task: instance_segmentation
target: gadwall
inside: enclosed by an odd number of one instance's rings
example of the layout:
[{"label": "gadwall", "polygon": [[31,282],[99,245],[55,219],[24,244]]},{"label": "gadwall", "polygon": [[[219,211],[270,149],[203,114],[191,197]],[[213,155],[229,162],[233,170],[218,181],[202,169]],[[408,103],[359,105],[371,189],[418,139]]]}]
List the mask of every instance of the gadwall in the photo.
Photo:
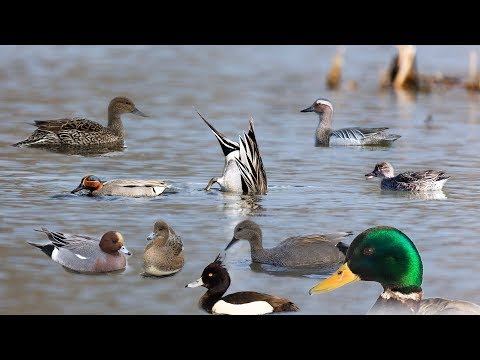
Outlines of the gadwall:
[{"label": "gadwall", "polygon": [[173,274],[179,271],[183,268],[184,264],[183,243],[180,237],[175,233],[174,229],[161,219],[155,222],[153,231],[147,238],[148,243],[145,247],[143,257],[143,265],[146,275],[159,276],[164,276]]},{"label": "gadwall", "polygon": [[186,287],[195,287],[202,286],[208,289],[206,293],[199,299],[199,306],[208,313],[217,314],[244,315],[260,315],[275,312],[299,311],[299,309],[294,303],[287,299],[263,293],[252,291],[245,291],[237,292],[223,296],[229,287],[231,282],[229,274],[222,262],[220,256],[216,256],[218,257],[204,269],[201,277],[197,280],[186,285]]},{"label": "gadwall", "polygon": [[54,261],[71,270],[84,273],[95,273],[116,271],[125,269],[127,264],[127,257],[123,254],[132,255],[125,246],[125,242],[123,237],[119,232],[113,231],[106,232],[100,239],[86,235],[65,233],[52,231],[42,227],[41,230],[35,229],[35,231],[39,231],[45,233],[50,241],[48,244],[38,244],[27,241],[27,243],[38,248]]},{"label": "gadwall", "polygon": [[126,196],[131,197],[152,196],[159,196],[171,185],[162,180],[142,180],[120,179],[109,180],[104,182],[94,175],[85,175],[82,179],[78,187],[71,191],[72,194],[85,189],[89,191],[87,194],[93,196]]},{"label": "gadwall", "polygon": [[308,291],[311,295],[330,291],[352,282],[360,280],[369,281],[374,281],[381,284],[384,290],[367,314],[406,314],[429,315],[463,314],[480,315],[480,306],[470,302],[459,300],[448,300],[440,298],[422,299],[423,295],[422,289],[423,267],[420,255],[412,240],[405,234],[396,228],[387,226],[377,226],[368,229],[359,234],[350,245],[343,265],[328,278],[319,283]]},{"label": "gadwall", "polygon": [[441,190],[446,182],[451,176],[445,176],[445,172],[437,170],[413,171],[403,172],[394,177],[394,170],[392,165],[387,162],[381,162],[376,164],[373,171],[365,175],[367,180],[368,179],[375,177],[381,178],[381,189],[386,190],[413,191]]},{"label": "gadwall", "polygon": [[216,129],[197,111],[198,114],[211,129],[219,142],[225,157],[225,163],[222,177],[217,178],[215,177],[210,180],[207,186],[204,190],[209,191],[211,187],[214,183],[219,183],[221,191],[230,192],[236,192],[246,194],[267,194],[267,179],[259,149],[255,136],[253,119],[250,119],[248,133],[244,133],[244,137],[239,137],[239,143],[233,141],[229,139]]},{"label": "gadwall", "polygon": [[348,245],[343,243],[344,238],[353,234],[352,232],[338,232],[326,234],[313,234],[289,237],[282,241],[276,246],[272,248],[264,249],[262,243],[262,231],[259,225],[253,221],[249,220],[244,220],[236,225],[232,239],[225,249],[226,251],[234,244],[240,240],[246,240],[250,243],[251,253],[251,260],[257,263],[268,264],[276,266],[294,268],[310,267],[319,268],[329,268],[337,265],[343,262]]},{"label": "gadwall", "polygon": [[12,146],[23,147],[53,147],[64,146],[71,147],[100,146],[119,147],[123,145],[125,132],[122,124],[121,115],[125,113],[130,113],[145,117],[148,117],[144,113],[137,109],[132,101],[126,97],[116,97],[110,101],[108,108],[108,124],[106,127],[94,121],[83,118],[69,118],[50,120],[38,120],[33,123],[37,128],[27,139],[14,144]]},{"label": "gadwall", "polygon": [[316,112],[319,116],[319,122],[316,130],[315,143],[316,146],[329,146],[333,145],[350,146],[359,146],[372,145],[385,146],[389,145],[394,141],[401,137],[400,135],[385,133],[388,127],[368,128],[354,127],[332,130],[333,106],[331,102],[327,99],[319,98],[308,108],[301,110],[301,112]]}]

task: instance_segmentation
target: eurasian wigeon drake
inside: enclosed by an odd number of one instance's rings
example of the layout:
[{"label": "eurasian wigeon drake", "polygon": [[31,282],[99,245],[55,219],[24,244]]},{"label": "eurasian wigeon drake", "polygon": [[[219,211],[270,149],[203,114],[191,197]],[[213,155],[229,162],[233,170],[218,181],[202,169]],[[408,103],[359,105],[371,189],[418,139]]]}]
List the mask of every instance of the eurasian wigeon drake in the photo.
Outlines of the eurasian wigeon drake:
[{"label": "eurasian wigeon drake", "polygon": [[93,237],[85,235],[57,232],[42,228],[41,230],[35,229],[35,231],[39,231],[45,233],[50,241],[48,244],[38,244],[27,241],[27,243],[38,248],[54,261],[71,270],[84,273],[99,273],[116,271],[125,269],[127,264],[127,258],[125,255],[132,255],[125,246],[125,242],[123,237],[118,231],[108,231],[100,238]]}]

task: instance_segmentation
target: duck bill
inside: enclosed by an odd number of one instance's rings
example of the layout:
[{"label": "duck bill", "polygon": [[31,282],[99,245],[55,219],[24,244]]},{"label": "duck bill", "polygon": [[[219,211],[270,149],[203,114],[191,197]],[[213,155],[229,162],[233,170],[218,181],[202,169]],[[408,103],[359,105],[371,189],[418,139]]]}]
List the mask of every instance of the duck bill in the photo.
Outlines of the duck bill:
[{"label": "duck bill", "polygon": [[372,173],[365,174],[366,179],[370,179],[377,176],[378,175],[374,172],[370,172]]},{"label": "duck bill", "polygon": [[314,111],[313,106],[313,105],[309,107],[300,111],[301,112],[312,112]]},{"label": "duck bill", "polygon": [[136,108],[130,113],[144,117],[148,117],[148,116]]},{"label": "duck bill", "polygon": [[241,239],[238,239],[234,237],[233,237],[229,244],[225,247],[225,251],[226,251],[234,244],[240,240]]},{"label": "duck bill", "polygon": [[131,255],[131,252],[124,246],[123,246],[118,250],[121,252],[126,254],[127,255]]},{"label": "duck bill", "polygon": [[311,295],[315,294],[328,292],[345,285],[354,282],[361,280],[359,276],[352,273],[346,262],[333,274],[328,278],[318,284],[309,290],[309,294]]},{"label": "duck bill", "polygon": [[189,287],[192,288],[197,287],[205,285],[204,284],[202,280],[202,278],[200,278],[195,281],[187,284],[185,287]]},{"label": "duck bill", "polygon": [[86,189],[86,188],[83,184],[83,182],[81,182],[79,186],[70,192],[73,194],[84,189]]}]

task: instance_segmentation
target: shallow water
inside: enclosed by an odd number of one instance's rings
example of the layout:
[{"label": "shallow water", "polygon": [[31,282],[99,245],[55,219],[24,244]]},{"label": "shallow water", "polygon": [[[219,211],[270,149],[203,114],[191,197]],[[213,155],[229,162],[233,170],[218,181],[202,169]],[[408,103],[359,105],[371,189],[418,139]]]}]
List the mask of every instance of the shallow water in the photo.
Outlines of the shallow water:
[{"label": "shallow water", "polygon": [[[287,236],[338,231],[353,231],[355,235],[374,225],[396,226],[413,239],[424,261],[424,295],[463,299],[480,303],[478,232],[480,125],[479,94],[470,94],[460,87],[411,97],[401,93],[383,93],[378,90],[379,71],[391,62],[394,46],[346,46],[344,85],[338,92],[325,89],[325,77],[336,46],[0,46],[1,109],[0,116],[0,184],[2,220],[0,224],[0,314],[205,314],[196,305],[205,288],[185,288],[186,284],[199,278],[204,267],[228,244],[238,221],[248,218],[262,225],[265,247],[271,247]],[[257,290],[289,298],[302,309],[297,314],[363,314],[371,307],[382,288],[376,283],[359,282],[322,295],[309,296],[308,292],[325,274],[276,271],[250,262],[248,243],[242,241],[228,250],[226,264],[233,282],[228,291]],[[122,152],[99,156],[80,156],[9,146],[31,134],[33,120],[82,115],[105,124],[108,101],[119,95],[128,95],[149,118],[123,115],[127,148]],[[113,274],[83,275],[66,271],[25,241],[44,242],[45,236],[32,230],[43,226],[52,230],[99,235],[109,230],[121,231],[132,254],[126,271]],[[247,128],[250,115],[254,118],[256,134],[268,178],[268,194],[252,200],[233,194],[201,191],[212,177],[221,175],[224,157],[213,134],[195,112],[195,108],[224,134],[235,140]],[[319,97],[329,98],[335,106],[334,128],[349,126],[388,126],[392,132],[403,136],[388,148],[314,148],[314,131],[318,121],[315,114],[299,112]],[[157,218],[164,218],[184,240],[186,265],[178,274],[164,278],[142,278],[142,250]],[[397,171],[440,168],[452,176],[442,192],[425,196],[381,191],[378,179],[365,180],[364,176],[381,160],[390,161]],[[89,172],[105,180],[117,178],[159,178],[171,182],[174,191],[156,199],[92,198],[69,194]],[[429,75],[439,72],[466,78],[470,50],[480,50],[479,46],[418,46],[418,70]],[[356,90],[347,89],[349,79],[359,82]],[[427,127],[425,120],[432,113],[432,125]]]}]

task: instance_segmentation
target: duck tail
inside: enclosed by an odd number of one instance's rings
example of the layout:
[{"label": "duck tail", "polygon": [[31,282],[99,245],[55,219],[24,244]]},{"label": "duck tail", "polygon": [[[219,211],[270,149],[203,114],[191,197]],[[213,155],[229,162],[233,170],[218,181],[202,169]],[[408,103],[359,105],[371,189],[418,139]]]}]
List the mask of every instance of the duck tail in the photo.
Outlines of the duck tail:
[{"label": "duck tail", "polygon": [[347,251],[349,247],[349,246],[344,243],[340,241],[340,242],[337,243],[336,246],[344,255],[346,255]]},{"label": "duck tail", "polygon": [[275,308],[274,311],[275,312],[294,311],[299,311],[299,307],[292,302],[291,301],[287,301],[287,302],[282,303]]},{"label": "duck tail", "polygon": [[38,248],[48,256],[51,258],[52,256],[53,251],[55,248],[56,247],[52,244],[38,244],[31,242],[27,241],[27,243]]},{"label": "duck tail", "polygon": [[385,140],[390,141],[394,141],[402,137],[400,136],[402,135],[392,134],[387,134],[387,137],[386,135]]}]

